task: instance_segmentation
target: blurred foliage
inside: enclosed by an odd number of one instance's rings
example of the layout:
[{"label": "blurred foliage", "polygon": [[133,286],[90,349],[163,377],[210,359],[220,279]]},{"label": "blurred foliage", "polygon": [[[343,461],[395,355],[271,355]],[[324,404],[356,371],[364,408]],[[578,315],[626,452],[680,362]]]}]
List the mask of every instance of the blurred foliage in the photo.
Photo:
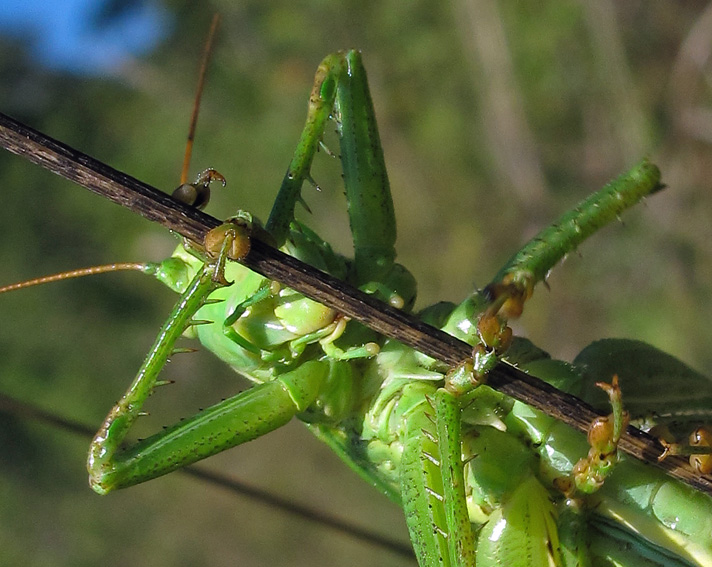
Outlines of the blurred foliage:
[{"label": "blurred foliage", "polygon": [[[228,188],[217,195],[207,211],[223,218],[240,206],[265,218],[300,131],[313,72],[325,53],[354,46],[364,50],[398,217],[400,260],[413,270],[420,284],[420,305],[461,298],[477,283],[482,285],[523,241],[587,194],[647,154],[660,165],[669,188],[625,216],[625,223],[605,229],[555,272],[530,303],[518,329],[557,356],[569,359],[595,338],[621,336],[647,340],[710,374],[712,299],[711,120],[708,60],[712,49],[712,6],[690,1],[672,3],[547,1],[528,4],[507,0],[304,2],[243,0],[187,3],[165,0],[162,5],[172,23],[171,35],[146,59],[131,61],[104,77],[77,77],[36,67],[21,42],[0,38],[0,110],[136,177],[169,191],[177,182],[201,50],[213,12],[221,12],[222,23],[204,97],[193,171],[213,166],[228,178]],[[2,416],[0,427],[0,565],[84,565],[113,564],[196,565],[409,564],[404,560],[175,475],[102,499],[86,488],[84,465],[86,442],[41,425]],[[157,284],[132,274],[88,278],[0,296],[0,390],[70,417],[97,425],[131,378],[174,298]],[[160,259],[176,242],[155,227],[7,153],[0,153],[3,199],[2,284],[85,265],[122,260]],[[272,490],[406,539],[400,512],[357,479],[297,424],[212,460],[211,465]],[[162,425],[242,387],[219,363],[202,354],[179,358],[167,371],[180,384],[152,400],[153,426]],[[314,214],[303,217],[345,254],[349,245],[338,165],[324,155],[314,169],[322,191],[304,190]],[[123,13],[113,3],[96,25]]]}]

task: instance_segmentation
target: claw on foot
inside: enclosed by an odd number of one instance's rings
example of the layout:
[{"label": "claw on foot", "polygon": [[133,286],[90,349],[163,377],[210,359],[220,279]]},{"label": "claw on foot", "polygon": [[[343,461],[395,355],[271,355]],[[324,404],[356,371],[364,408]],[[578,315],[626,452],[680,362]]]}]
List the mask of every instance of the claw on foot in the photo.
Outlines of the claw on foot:
[{"label": "claw on foot", "polygon": [[[712,431],[704,427],[700,427],[693,432],[690,437],[690,445],[697,448],[705,448],[712,451]],[[712,473],[712,454],[708,453],[695,453],[690,456],[690,465],[701,474],[708,474]]]},{"label": "claw on foot", "polygon": [[500,353],[506,351],[512,341],[512,331],[507,323],[510,318],[517,318],[522,314],[525,302],[532,296],[533,286],[531,278],[520,275],[517,279],[514,274],[509,274],[500,282],[490,284],[485,290],[491,299],[491,303],[479,318],[477,327],[479,336],[483,344]]},{"label": "claw on foot", "polygon": [[589,494],[599,489],[618,461],[618,443],[629,421],[629,413],[623,410],[621,392],[618,382],[618,377],[614,375],[611,384],[603,383],[595,384],[607,393],[613,410],[610,415],[596,418],[590,425],[588,433],[588,440],[590,447],[588,455],[577,462],[569,478],[557,479],[556,486],[568,496],[572,496],[576,490]]},{"label": "claw on foot", "polygon": [[479,318],[477,325],[478,334],[482,343],[496,352],[500,353],[506,351],[511,344],[513,333],[506,320],[497,314],[490,315],[487,311]]},{"label": "claw on foot", "polygon": [[658,458],[659,462],[671,455],[680,455],[689,456],[690,466],[698,473],[704,475],[712,473],[712,431],[705,427],[700,427],[691,433],[687,445],[675,443],[670,443],[662,439],[660,441],[664,448],[663,452]]},{"label": "claw on foot", "polygon": [[202,210],[208,204],[210,196],[210,183],[214,181],[220,182],[224,188],[226,181],[224,177],[214,169],[210,168],[200,173],[193,184],[184,183],[174,190],[172,196],[176,199],[184,203]]},{"label": "claw on foot", "polygon": [[445,381],[444,388],[449,391],[452,395],[457,396],[470,392],[475,387],[485,383],[486,375],[481,375],[476,371],[474,359],[468,359],[452,367],[445,377]]},{"label": "claw on foot", "polygon": [[525,302],[532,296],[534,287],[533,276],[528,273],[514,273],[508,274],[503,278],[501,282],[491,284],[487,287],[487,291],[492,298],[493,303],[489,310],[494,309],[494,313],[498,313],[505,318],[518,318],[522,314]]}]

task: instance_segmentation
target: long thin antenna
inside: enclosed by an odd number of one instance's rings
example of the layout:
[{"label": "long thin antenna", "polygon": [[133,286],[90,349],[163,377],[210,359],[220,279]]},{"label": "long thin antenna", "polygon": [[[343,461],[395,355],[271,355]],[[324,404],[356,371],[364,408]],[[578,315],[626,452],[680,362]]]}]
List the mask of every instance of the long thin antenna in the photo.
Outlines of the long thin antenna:
[{"label": "long thin antenna", "polygon": [[203,53],[199,74],[198,84],[192,112],[189,130],[184,157],[180,180],[180,185],[187,183],[194,139],[199,110],[208,66],[213,49],[214,41],[220,17],[217,13],[213,17],[211,26]]},{"label": "long thin antenna", "polygon": [[95,266],[67,271],[55,274],[40,277],[0,287],[0,294],[42,284],[54,282],[91,275],[121,271],[139,271],[144,273],[151,272],[155,265],[150,263],[114,263],[106,265]]}]

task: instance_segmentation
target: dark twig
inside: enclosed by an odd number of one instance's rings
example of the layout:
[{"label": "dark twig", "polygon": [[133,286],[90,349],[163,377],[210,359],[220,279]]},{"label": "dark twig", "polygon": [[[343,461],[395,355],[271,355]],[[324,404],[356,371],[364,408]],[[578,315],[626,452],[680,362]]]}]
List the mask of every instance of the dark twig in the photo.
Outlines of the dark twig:
[{"label": "dark twig", "polygon": [[[178,233],[200,246],[207,231],[220,224],[218,220],[173,199],[169,196],[139,181],[9,118],[0,113],[0,145],[19,155]],[[253,240],[252,249],[242,264],[271,279],[277,280],[315,300],[328,305],[384,335],[395,339],[449,365],[455,365],[471,356],[471,346],[369,296],[257,240]],[[500,363],[488,377],[490,386],[584,432],[599,414],[588,405],[505,363]],[[712,476],[702,476],[692,470],[682,457],[670,457],[659,463],[657,459],[664,449],[656,439],[630,426],[620,442],[621,450],[637,458],[660,467],[669,474],[704,492],[712,493]]]}]

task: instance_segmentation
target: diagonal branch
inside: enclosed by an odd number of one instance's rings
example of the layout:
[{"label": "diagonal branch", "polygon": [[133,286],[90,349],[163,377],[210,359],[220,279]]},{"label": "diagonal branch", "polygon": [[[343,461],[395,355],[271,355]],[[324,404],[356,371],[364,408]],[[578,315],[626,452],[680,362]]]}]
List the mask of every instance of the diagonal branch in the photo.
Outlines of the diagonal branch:
[{"label": "diagonal branch", "polygon": [[[220,224],[219,220],[175,200],[168,195],[20,123],[0,113],[0,143],[5,149],[72,181],[177,233],[201,247],[206,232]],[[386,336],[390,337],[449,365],[454,365],[472,356],[471,346],[392,307],[255,239],[249,254],[242,262],[247,267],[271,279],[279,281],[313,299],[329,306]],[[585,403],[502,361],[488,376],[488,385],[561,421],[585,433],[590,424],[599,414]],[[674,456],[660,462],[656,460],[663,450],[657,439],[629,426],[620,443],[620,449],[632,456],[661,468],[671,475],[702,491],[712,494],[712,475],[703,476],[693,471],[682,457]]]}]

